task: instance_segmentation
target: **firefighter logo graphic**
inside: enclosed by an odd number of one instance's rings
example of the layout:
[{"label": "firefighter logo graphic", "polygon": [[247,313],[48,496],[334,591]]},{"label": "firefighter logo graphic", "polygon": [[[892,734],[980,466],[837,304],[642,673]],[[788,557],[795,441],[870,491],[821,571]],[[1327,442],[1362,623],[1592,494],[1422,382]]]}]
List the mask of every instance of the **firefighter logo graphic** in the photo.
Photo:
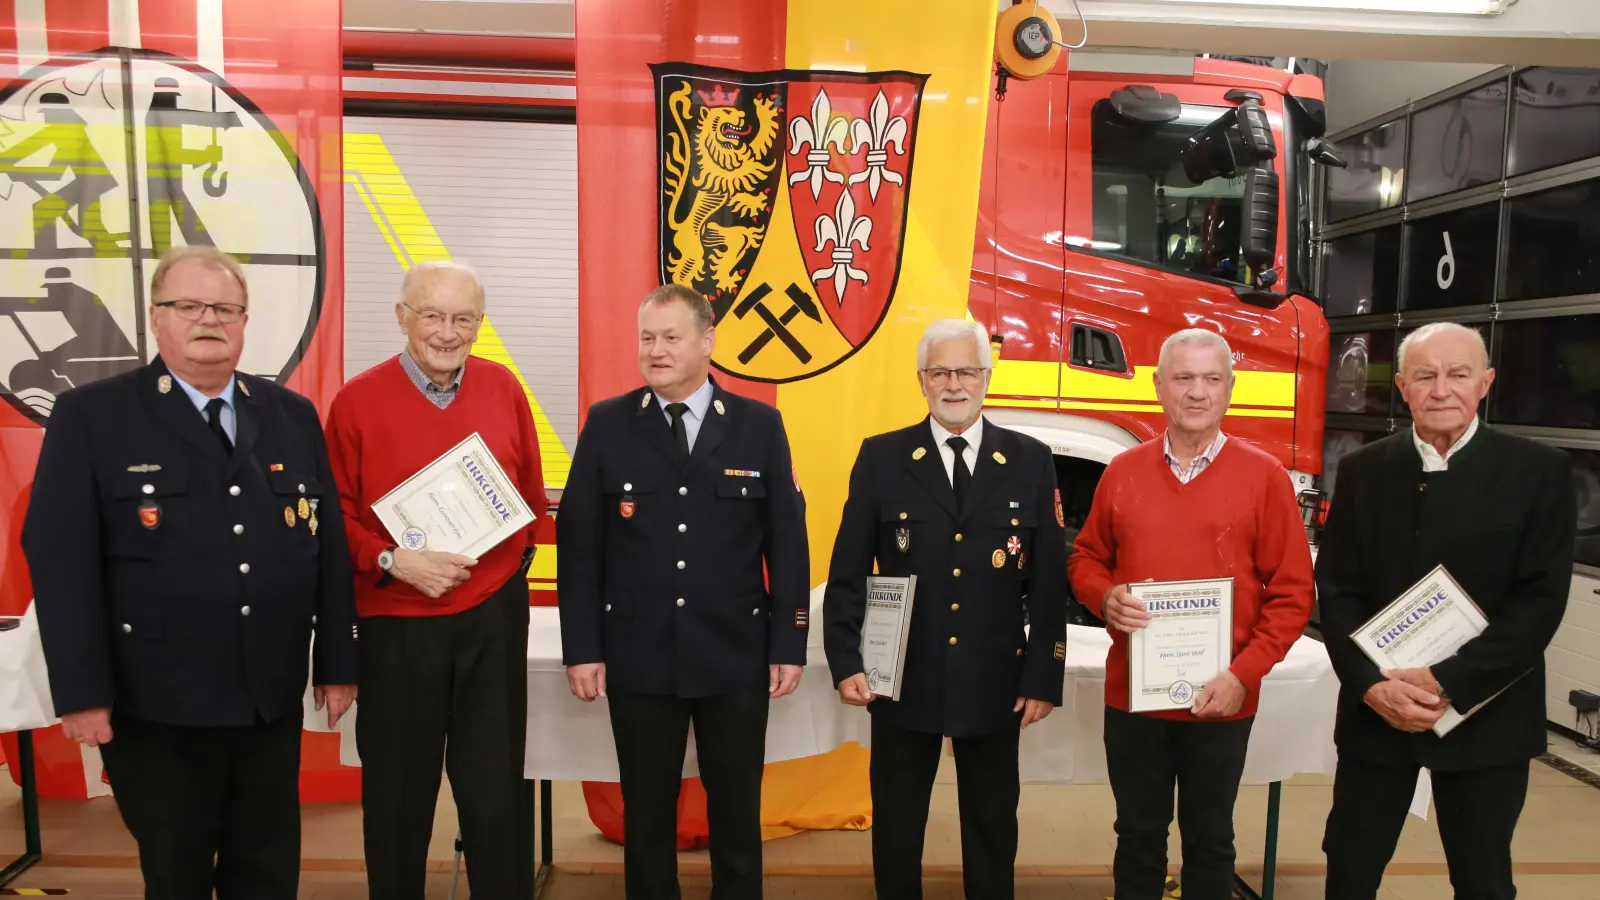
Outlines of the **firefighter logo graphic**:
[{"label": "firefighter logo graphic", "polygon": [[660,253],[662,281],[690,286],[709,298],[715,312],[719,340],[712,361],[721,371],[754,381],[781,383],[812,377],[842,362],[868,341],[885,317],[894,295],[903,250],[918,112],[925,75],[897,72],[863,74],[803,71],[751,73],[686,64],[655,65],[660,188]]},{"label": "firefighter logo graphic", "polygon": [[316,324],[323,282],[321,226],[315,193],[290,144],[250,100],[214,74],[186,60],[156,52],[110,49],[87,61],[80,57],[46,63],[0,91],[0,360],[0,397],[34,422],[44,425],[62,391],[142,366],[159,352],[149,326],[150,280],[159,257],[175,245],[207,244],[231,253],[245,266],[252,306],[240,370],[281,381],[296,367]]}]

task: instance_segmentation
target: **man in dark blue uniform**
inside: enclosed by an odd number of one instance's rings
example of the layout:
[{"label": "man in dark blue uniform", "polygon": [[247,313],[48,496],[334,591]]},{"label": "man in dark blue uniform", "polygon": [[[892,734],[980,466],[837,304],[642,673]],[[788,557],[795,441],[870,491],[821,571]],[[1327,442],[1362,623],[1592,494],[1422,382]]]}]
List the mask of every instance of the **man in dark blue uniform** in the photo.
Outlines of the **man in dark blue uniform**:
[{"label": "man in dark blue uniform", "polygon": [[608,698],[624,799],[626,896],[631,900],[678,897],[675,849],[677,803],[689,725],[694,726],[707,802],[714,894],[729,900],[762,896],[760,805],[769,701],[795,690],[806,658],[809,561],[804,509],[781,416],[770,406],[728,393],[708,378],[715,337],[711,304],[689,288],[671,285],[648,294],[639,311],[640,365],[647,387],[595,404],[580,435],[557,517],[560,607],[564,657],[573,693],[585,701]]},{"label": "man in dark blue uniform", "polygon": [[316,410],[308,400],[265,379],[237,373],[249,302],[238,262],[210,247],[186,247],[168,253],[154,272],[150,316],[161,355],[148,366],[67,391],[58,399],[44,440],[23,533],[54,704],[68,737],[100,749],[124,821],[138,844],[148,899],[291,900],[297,895],[300,849],[298,775],[309,655],[318,709],[327,706],[330,727],[351,706],[357,680],[352,585],[341,513]]},{"label": "man in dark blue uniform", "polygon": [[[867,439],[858,454],[832,557],[824,603],[825,645],[831,674],[845,704],[866,705],[872,714],[870,779],[874,813],[873,858],[877,896],[902,900],[921,897],[921,862],[930,796],[943,736],[953,737],[961,820],[963,877],[967,898],[1011,898],[1018,831],[1020,731],[1062,702],[1067,601],[1063,515],[1051,451],[1044,443],[984,421],[980,414],[993,364],[983,328],[958,319],[930,324],[918,349],[918,371],[931,416],[911,427]],[[862,649],[866,583],[875,565],[882,577],[917,576],[898,701],[879,696],[866,672]]]}]

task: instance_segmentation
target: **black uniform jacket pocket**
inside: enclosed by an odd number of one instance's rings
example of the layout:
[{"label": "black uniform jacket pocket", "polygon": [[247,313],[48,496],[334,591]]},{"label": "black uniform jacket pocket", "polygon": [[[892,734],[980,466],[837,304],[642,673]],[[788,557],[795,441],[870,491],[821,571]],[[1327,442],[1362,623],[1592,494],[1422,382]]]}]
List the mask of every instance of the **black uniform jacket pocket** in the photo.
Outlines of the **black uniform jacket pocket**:
[{"label": "black uniform jacket pocket", "polygon": [[132,559],[152,559],[184,546],[185,538],[196,538],[188,501],[188,480],[183,470],[174,469],[145,473],[119,472],[111,479],[108,489],[107,520],[105,524],[107,551],[110,556]]},{"label": "black uniform jacket pocket", "polygon": [[[269,487],[277,502],[273,511],[282,519],[268,524],[269,531],[281,531],[285,547],[291,552],[316,553],[320,545],[310,527],[311,501],[317,501],[316,516],[321,520],[324,505],[338,502],[337,498],[325,495],[323,484],[315,477],[303,471],[269,472]],[[303,499],[305,508],[300,507]],[[308,513],[304,518],[302,512]]]}]

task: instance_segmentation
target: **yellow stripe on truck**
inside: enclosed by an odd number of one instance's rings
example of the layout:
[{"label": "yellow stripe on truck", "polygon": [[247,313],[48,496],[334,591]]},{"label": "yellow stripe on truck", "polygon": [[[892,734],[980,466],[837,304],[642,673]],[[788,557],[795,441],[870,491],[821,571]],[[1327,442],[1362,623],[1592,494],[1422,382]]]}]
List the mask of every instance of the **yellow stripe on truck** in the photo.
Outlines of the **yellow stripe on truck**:
[{"label": "yellow stripe on truck", "polygon": [[[1094,409],[1112,411],[1156,412],[1160,410],[1153,383],[1154,366],[1137,366],[1132,377],[1088,371],[1055,363],[1020,360],[1002,360],[996,365],[989,393],[996,401],[991,405],[1037,408]],[[1229,416],[1293,418],[1295,403],[1295,376],[1287,372],[1236,371]]]}]

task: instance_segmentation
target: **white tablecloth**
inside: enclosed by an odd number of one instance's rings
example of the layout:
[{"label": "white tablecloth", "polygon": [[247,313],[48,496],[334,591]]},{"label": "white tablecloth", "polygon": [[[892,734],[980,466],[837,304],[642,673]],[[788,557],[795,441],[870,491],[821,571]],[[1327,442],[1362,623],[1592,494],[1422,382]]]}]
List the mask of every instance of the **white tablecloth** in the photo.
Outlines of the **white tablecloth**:
[{"label": "white tablecloth", "polygon": [[[1337,759],[1332,739],[1338,684],[1322,643],[1303,636],[1263,682],[1258,718],[1253,729],[1243,781],[1249,785],[1285,780],[1298,773],[1332,774]],[[528,663],[529,716],[525,773],[530,779],[616,781],[619,776],[605,700],[586,704],[571,696],[561,662],[558,611],[547,608],[531,609]],[[1033,783],[1105,783],[1106,774],[1102,735],[1105,654],[1110,638],[1100,629],[1069,628],[1063,706],[1024,732],[1021,742],[1022,779]],[[870,747],[869,712],[840,703],[831,685],[821,644],[821,628],[813,628],[807,666],[798,691],[773,703],[769,719],[766,760],[773,762],[821,754],[853,740]],[[38,633],[30,610],[21,628],[0,633],[0,733],[54,724]],[[359,704],[340,723],[342,762],[359,766],[353,731]],[[306,700],[306,730],[326,731],[325,714],[313,712],[309,689]],[[692,733],[683,773],[688,777],[699,773]],[[813,597],[813,622],[820,622],[820,587]]]}]

